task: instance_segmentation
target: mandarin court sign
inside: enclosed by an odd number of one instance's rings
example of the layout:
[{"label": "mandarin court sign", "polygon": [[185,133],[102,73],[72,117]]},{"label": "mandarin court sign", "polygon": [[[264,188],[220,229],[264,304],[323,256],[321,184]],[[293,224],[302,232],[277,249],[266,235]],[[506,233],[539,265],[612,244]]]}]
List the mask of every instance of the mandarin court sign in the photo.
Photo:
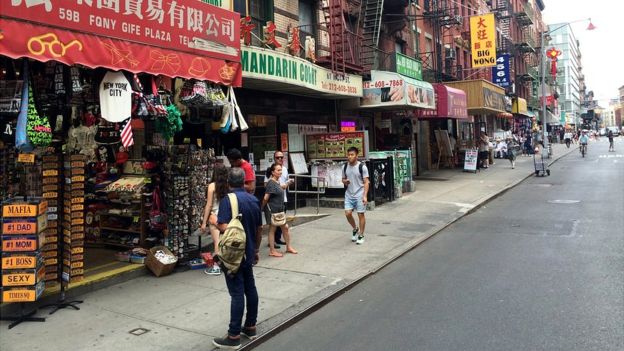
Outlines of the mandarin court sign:
[{"label": "mandarin court sign", "polygon": [[470,17],[470,31],[471,39],[472,61],[472,67],[475,68],[496,66],[496,37],[495,18],[493,13],[487,13]]},{"label": "mandarin court sign", "polygon": [[362,97],[362,80],[360,76],[350,74],[338,75],[329,70],[298,57],[272,50],[251,46],[241,47],[241,63],[244,79],[254,79],[288,84],[305,88],[324,93],[337,95],[358,97]]}]

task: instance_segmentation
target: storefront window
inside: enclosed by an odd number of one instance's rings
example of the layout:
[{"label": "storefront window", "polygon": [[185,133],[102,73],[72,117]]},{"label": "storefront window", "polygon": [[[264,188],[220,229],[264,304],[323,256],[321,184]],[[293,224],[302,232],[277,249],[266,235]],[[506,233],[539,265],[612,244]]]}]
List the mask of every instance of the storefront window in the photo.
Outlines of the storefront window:
[{"label": "storefront window", "polygon": [[249,150],[253,150],[253,158],[254,164],[259,165],[259,160],[264,159],[266,151],[273,152],[279,148],[277,141],[277,117],[268,115],[249,115]]},{"label": "storefront window", "polygon": [[313,2],[309,0],[299,0],[299,8],[298,12],[299,16],[299,28],[300,42],[303,44],[308,36],[316,38],[317,29],[314,9],[315,9]]}]

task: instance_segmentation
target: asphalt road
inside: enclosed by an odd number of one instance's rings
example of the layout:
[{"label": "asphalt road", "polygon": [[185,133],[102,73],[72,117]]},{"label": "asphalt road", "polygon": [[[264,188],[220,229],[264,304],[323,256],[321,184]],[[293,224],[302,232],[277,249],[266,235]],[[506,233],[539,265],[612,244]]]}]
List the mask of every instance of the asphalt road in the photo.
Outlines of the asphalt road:
[{"label": "asphalt road", "polygon": [[473,350],[477,351],[524,350],[601,350],[624,350],[624,136],[616,141],[616,152],[609,152],[606,138],[590,144],[586,158],[574,152],[554,163],[551,177],[533,177],[456,223],[322,308],[259,346],[254,350]]}]

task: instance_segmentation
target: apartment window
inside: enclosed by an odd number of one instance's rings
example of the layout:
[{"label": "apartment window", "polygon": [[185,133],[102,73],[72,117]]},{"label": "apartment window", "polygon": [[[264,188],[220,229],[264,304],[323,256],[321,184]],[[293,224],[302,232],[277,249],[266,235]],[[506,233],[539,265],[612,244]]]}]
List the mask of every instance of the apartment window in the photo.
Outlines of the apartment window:
[{"label": "apartment window", "polygon": [[303,46],[306,36],[316,37],[315,33],[317,32],[314,7],[314,3],[309,0],[299,0],[299,9],[298,13],[299,17],[300,41]]},{"label": "apartment window", "polygon": [[256,36],[252,36],[252,45],[260,46],[261,44],[260,40],[263,38],[263,26],[265,26],[267,21],[273,21],[273,12],[274,8],[273,4],[273,0],[233,0],[233,10],[241,14],[241,17],[250,15],[252,23],[256,25],[253,32]]},{"label": "apartment window", "polygon": [[404,54],[406,53],[405,48],[405,42],[395,42],[395,52],[399,53]]},{"label": "apartment window", "polygon": [[425,43],[425,53],[426,57],[425,60],[430,67],[433,67],[433,39],[428,37],[427,36]]}]

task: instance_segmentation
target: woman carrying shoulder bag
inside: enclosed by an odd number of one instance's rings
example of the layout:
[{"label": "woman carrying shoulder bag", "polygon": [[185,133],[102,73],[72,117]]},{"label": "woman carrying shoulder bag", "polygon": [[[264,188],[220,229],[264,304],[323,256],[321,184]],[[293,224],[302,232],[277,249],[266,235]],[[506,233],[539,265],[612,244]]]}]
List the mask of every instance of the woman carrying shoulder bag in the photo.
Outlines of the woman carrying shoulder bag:
[{"label": "woman carrying shoulder bag", "polygon": [[[208,185],[207,194],[207,200],[205,208],[201,227],[200,228],[202,232],[205,232],[208,226],[214,245],[214,252],[213,257],[218,254],[218,248],[220,232],[216,225],[219,206],[221,199],[229,193],[229,189],[227,181],[228,175],[228,169],[222,165],[216,165],[213,172],[212,182]],[[218,275],[222,272],[216,262],[213,266],[206,269],[205,273],[209,275]]]},{"label": "woman carrying shoulder bag", "polygon": [[270,249],[269,256],[276,257],[283,257],[283,254],[275,249],[275,232],[277,227],[281,228],[284,239],[286,243],[286,252],[294,254],[298,253],[290,244],[290,237],[288,225],[286,223],[286,219],[284,205],[284,189],[280,186],[279,182],[282,172],[282,166],[274,162],[268,170],[267,175],[269,179],[266,185],[266,188],[262,203],[262,207],[265,211],[266,218],[267,222],[270,226],[269,233],[269,247]]}]

